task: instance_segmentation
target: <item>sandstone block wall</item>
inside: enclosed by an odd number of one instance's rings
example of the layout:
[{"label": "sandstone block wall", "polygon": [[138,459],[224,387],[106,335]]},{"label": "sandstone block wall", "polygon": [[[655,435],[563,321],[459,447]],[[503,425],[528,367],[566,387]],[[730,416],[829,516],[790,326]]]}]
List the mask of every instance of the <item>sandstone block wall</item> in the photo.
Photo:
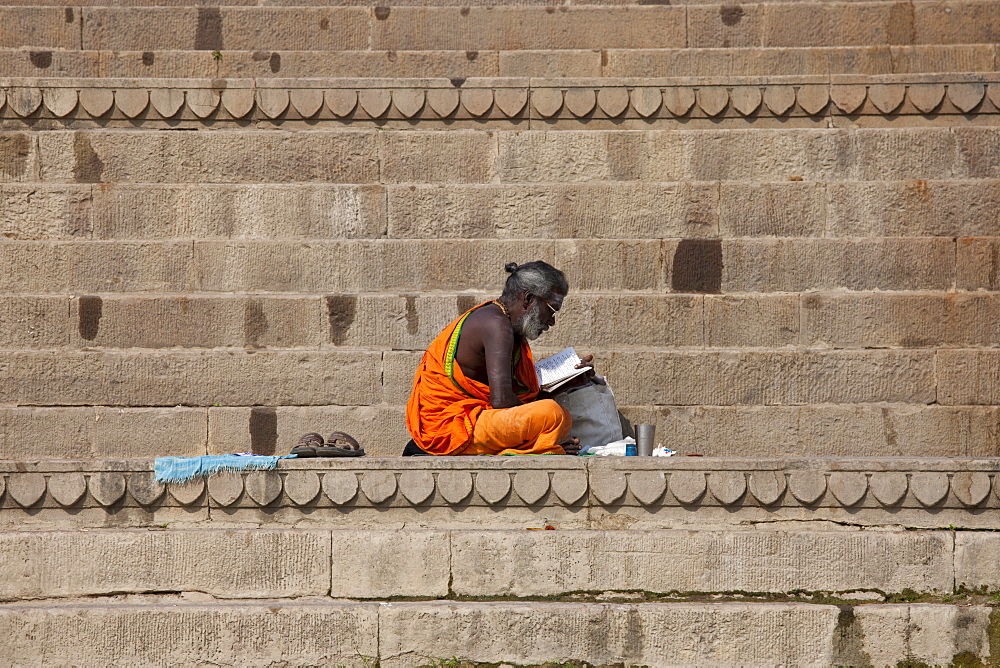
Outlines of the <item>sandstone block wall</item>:
[{"label": "sandstone block wall", "polygon": [[374,454],[396,454],[407,438],[401,412],[420,350],[457,313],[498,294],[506,262],[545,259],[567,271],[572,291],[556,327],[537,343],[540,356],[568,345],[596,354],[628,418],[655,423],[665,445],[700,454],[993,456],[1000,453],[997,194],[1000,103],[994,2],[755,2],[733,7],[698,1],[662,6],[394,3],[378,7],[235,1],[193,5],[178,1],[111,7],[90,1],[59,8],[12,1],[0,12],[0,234],[0,443],[5,457],[157,456],[242,451],[282,453],[305,431],[349,430]]}]

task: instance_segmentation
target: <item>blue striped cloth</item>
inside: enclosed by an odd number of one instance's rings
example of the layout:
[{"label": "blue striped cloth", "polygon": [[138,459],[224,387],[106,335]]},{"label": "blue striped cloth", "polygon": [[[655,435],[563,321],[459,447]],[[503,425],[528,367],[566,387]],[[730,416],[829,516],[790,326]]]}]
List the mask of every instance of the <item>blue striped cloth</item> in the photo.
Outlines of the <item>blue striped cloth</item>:
[{"label": "blue striped cloth", "polygon": [[189,481],[199,477],[206,477],[219,472],[232,472],[248,470],[271,470],[277,468],[278,459],[295,458],[296,455],[275,456],[257,455],[214,455],[190,457],[156,457],[154,467],[156,481],[164,483],[180,483]]}]

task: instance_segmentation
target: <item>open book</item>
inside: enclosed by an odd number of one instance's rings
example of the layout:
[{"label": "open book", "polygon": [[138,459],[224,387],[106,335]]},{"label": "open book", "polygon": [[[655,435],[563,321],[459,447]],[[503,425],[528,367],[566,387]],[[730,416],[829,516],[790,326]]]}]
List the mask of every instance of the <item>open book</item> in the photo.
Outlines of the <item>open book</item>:
[{"label": "open book", "polygon": [[582,362],[572,346],[555,354],[536,363],[535,367],[541,390],[550,392],[555,390],[567,382],[589,371],[592,367],[588,366],[577,369],[576,365]]}]

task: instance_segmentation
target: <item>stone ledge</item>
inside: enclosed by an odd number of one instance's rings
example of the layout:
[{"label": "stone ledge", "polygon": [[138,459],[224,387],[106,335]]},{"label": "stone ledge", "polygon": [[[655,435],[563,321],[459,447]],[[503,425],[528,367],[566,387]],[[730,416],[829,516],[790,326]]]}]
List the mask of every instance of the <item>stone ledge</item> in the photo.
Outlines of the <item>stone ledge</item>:
[{"label": "stone ledge", "polygon": [[0,78],[0,120],[6,127],[33,126],[43,118],[57,123],[51,127],[113,127],[244,126],[248,123],[373,126],[395,123],[397,127],[454,124],[541,127],[647,127],[665,124],[712,128],[725,119],[746,126],[772,121],[809,120],[812,128],[820,119],[873,117],[887,121],[906,116],[941,124],[944,116],[966,121],[1000,113],[1000,77],[996,73],[948,74],[846,75],[751,77],[541,79],[533,78],[409,79],[36,79]]},{"label": "stone ledge", "polygon": [[386,521],[440,527],[479,525],[488,517],[492,528],[521,527],[552,522],[564,528],[631,529],[812,521],[867,526],[890,525],[1000,529],[1000,499],[1000,459],[826,458],[745,459],[741,458],[486,458],[438,457],[323,460],[282,460],[277,471],[222,474],[188,483],[163,485],[154,481],[150,460],[0,461],[0,526],[19,528],[54,526],[147,526],[161,523],[272,524],[342,526],[385,526]]}]

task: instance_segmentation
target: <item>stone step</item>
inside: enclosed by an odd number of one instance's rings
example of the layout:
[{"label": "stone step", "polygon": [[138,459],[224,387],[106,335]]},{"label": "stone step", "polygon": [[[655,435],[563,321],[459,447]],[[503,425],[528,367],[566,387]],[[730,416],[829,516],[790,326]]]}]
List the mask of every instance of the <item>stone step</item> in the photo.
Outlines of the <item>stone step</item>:
[{"label": "stone step", "polygon": [[[213,406],[342,405],[406,404],[420,351],[272,350],[125,350],[93,351],[52,350],[0,352],[0,362],[11,382],[0,388],[0,403],[23,405]],[[754,350],[700,351],[595,349],[598,367],[613,380],[619,401],[624,405],[750,406],[825,403],[857,404],[888,402],[953,405],[994,405],[1000,403],[1000,390],[993,381],[1000,366],[1000,349],[891,350]]]},{"label": "stone step", "polygon": [[[447,324],[470,307],[496,297],[496,293],[454,294],[248,295],[220,295],[191,293],[175,295],[0,296],[0,349],[12,350],[144,348],[324,349],[337,348],[422,351]],[[582,349],[673,348],[779,348],[785,346],[832,349],[1000,347],[1000,301],[996,292],[940,292],[926,293],[819,293],[797,294],[658,295],[571,293],[551,330],[539,342],[545,349],[572,346]]]},{"label": "stone step", "polygon": [[874,75],[933,73],[993,72],[998,69],[996,44],[976,44],[916,46],[688,48],[679,49],[487,50],[294,51],[226,50],[216,59],[212,51],[178,50],[112,51],[78,50],[0,49],[0,70],[8,77],[214,78],[413,77],[467,78],[472,77],[640,77],[719,76]]},{"label": "stone step", "polygon": [[[591,457],[549,456],[543,458],[397,457],[282,459],[275,470],[221,474],[180,484],[154,482],[152,459],[110,460],[0,460],[0,526],[6,531],[106,529],[247,529],[276,528],[398,531],[419,529],[456,530],[562,530],[760,530],[835,530],[849,536],[857,529],[932,530],[1000,529],[998,459],[931,458]],[[989,563],[997,541],[985,534],[970,534],[969,542],[985,541],[972,570],[982,574],[976,592],[997,590],[997,574]]]},{"label": "stone step", "polygon": [[156,130],[142,131],[16,132],[0,133],[0,155],[9,156],[0,183],[156,183],[389,184],[556,183],[619,181],[675,182],[680,181],[847,181],[980,179],[1000,177],[1000,165],[989,157],[1000,143],[1000,129],[987,127],[947,128],[871,129],[771,129],[656,131],[591,130],[587,131],[415,131],[337,130],[304,132],[248,130],[184,132]]},{"label": "stone step", "polygon": [[947,666],[955,657],[989,662],[997,623],[990,607],[942,605],[874,605],[844,606],[799,604],[717,603],[608,604],[516,602],[480,603],[445,602],[365,604],[278,599],[253,603],[161,601],[157,596],[117,602],[0,606],[1,649],[16,664],[94,663],[259,664],[281,661],[296,664],[413,666],[453,660],[454,665],[550,665],[723,665],[746,664],[889,665],[905,661]]},{"label": "stone step", "polygon": [[774,182],[749,183],[728,181],[650,182],[602,181],[577,183],[354,185],[332,184],[99,184],[0,183],[0,237],[15,240],[194,240],[301,241],[344,239],[516,239],[610,239],[719,238],[731,240],[761,237],[857,238],[891,237],[988,237],[996,233],[1000,219],[1000,179],[950,179],[906,181]]},{"label": "stone step", "polygon": [[[1000,580],[991,565],[1000,554],[1000,534],[989,532],[858,530],[804,531],[760,530],[697,531],[487,530],[480,531],[394,530],[330,530],[316,529],[185,529],[0,532],[0,562],[7,576],[0,585],[0,599],[6,602],[151,593],[198,592],[225,599],[291,598],[305,596],[330,596],[337,599],[389,599],[399,597],[457,598],[550,598],[578,593],[641,592],[644,596],[745,593],[790,595],[802,592],[833,594],[840,598],[879,601],[908,590],[917,594],[950,595],[958,588],[982,593],[998,588]],[[419,570],[396,567],[406,563],[423,565]]]},{"label": "stone step", "polygon": [[339,79],[127,79],[13,78],[0,81],[0,124],[7,130],[162,130],[166,129],[291,130],[551,130],[685,130],[865,128],[973,128],[996,125],[1000,111],[1000,75],[988,73],[867,75],[818,75],[735,77],[541,79],[537,78]]},{"label": "stone step", "polygon": [[1,7],[0,25],[11,26],[0,32],[0,48],[147,50],[186,48],[200,50],[455,50],[722,47],[884,46],[888,45],[990,43],[996,41],[997,3],[979,0],[949,2],[888,3],[824,2],[821,11],[806,3],[749,4],[734,11],[723,5],[601,7],[597,6],[521,7],[224,7]]},{"label": "stone step", "polygon": [[[269,455],[287,453],[304,433],[344,431],[357,437],[370,456],[399,456],[410,437],[405,428],[404,404],[365,406],[281,406],[136,408],[104,405],[69,407],[0,406],[0,450],[4,457],[32,460],[41,459],[180,456],[193,456],[248,451]],[[904,456],[915,451],[931,457],[1000,457],[995,435],[1000,425],[1000,409],[996,406],[947,406],[904,403],[716,406],[628,405],[620,402],[618,408],[632,424],[656,424],[657,441],[683,455],[775,457]],[[609,379],[614,390],[619,390],[619,377]],[[170,433],[165,441],[148,435]]]},{"label": "stone step", "polygon": [[386,291],[413,294],[428,291],[499,291],[505,275],[499,270],[506,262],[544,260],[563,270],[574,292],[774,293],[817,290],[890,291],[997,290],[995,237],[958,239],[944,238],[654,240],[549,240],[542,249],[532,240],[472,240],[218,241],[7,241],[0,245],[1,294],[62,295],[123,293],[180,294],[189,292],[232,293],[349,294]]}]

